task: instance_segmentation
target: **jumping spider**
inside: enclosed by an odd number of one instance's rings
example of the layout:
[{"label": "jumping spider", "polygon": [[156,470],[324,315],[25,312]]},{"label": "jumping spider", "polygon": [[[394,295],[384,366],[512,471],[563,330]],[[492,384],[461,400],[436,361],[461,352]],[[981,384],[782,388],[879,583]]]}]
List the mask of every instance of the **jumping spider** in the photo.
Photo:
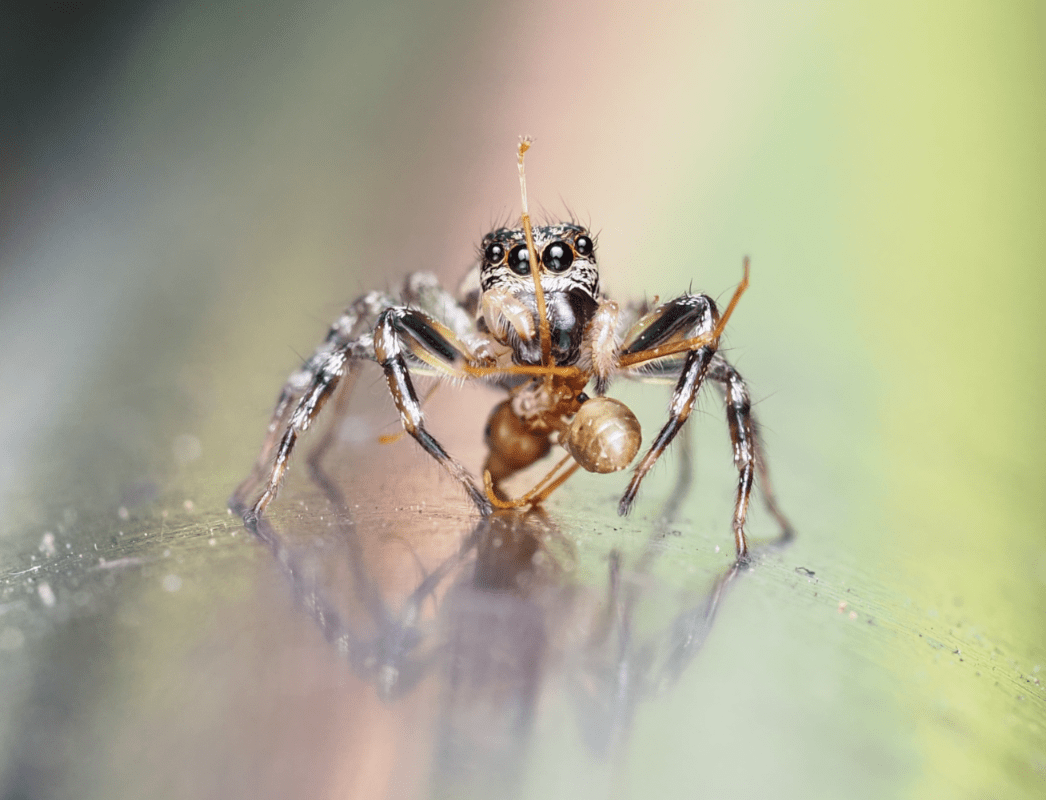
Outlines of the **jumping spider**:
[{"label": "jumping spider", "polygon": [[[636,468],[618,506],[619,514],[628,514],[643,479],[685,423],[704,382],[711,379],[723,392],[738,478],[733,527],[738,558],[748,553],[744,526],[756,472],[768,507],[787,536],[792,529],[779,511],[772,492],[746,385],[737,371],[717,351],[720,336],[748,281],[747,258],[742,281],[722,315],[708,295],[687,293],[645,312],[636,306],[623,309],[600,293],[595,240],[585,228],[573,222],[533,227],[527,209],[523,156],[531,142],[522,140],[518,154],[523,210],[520,228],[500,228],[486,235],[480,247],[480,260],[458,298],[442,288],[432,273],[410,273],[399,298],[377,290],[360,297],[340,316],[313,355],[288,380],[280,395],[260,454],[249,477],[236,489],[230,504],[252,527],[275,497],[299,436],[308,429],[345,376],[354,377],[362,360],[380,364],[405,429],[463,487],[483,516],[494,509],[538,504],[580,467],[604,474],[628,467],[642,443],[639,423],[625,404],[604,395],[613,377],[678,376],[667,421]],[[445,378],[482,380],[509,392],[488,419],[484,487],[426,431],[422,406],[411,379],[411,368],[423,368]],[[568,453],[530,492],[515,500],[505,497],[501,482],[547,455],[555,442]]]}]

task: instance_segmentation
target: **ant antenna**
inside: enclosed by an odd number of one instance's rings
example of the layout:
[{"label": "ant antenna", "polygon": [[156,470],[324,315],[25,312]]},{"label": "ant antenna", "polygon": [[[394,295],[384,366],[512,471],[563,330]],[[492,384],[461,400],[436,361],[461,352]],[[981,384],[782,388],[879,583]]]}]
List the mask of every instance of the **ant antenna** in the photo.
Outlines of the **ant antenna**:
[{"label": "ant antenna", "polygon": [[525,236],[529,255],[529,265],[535,288],[539,333],[543,366],[555,366],[551,351],[551,338],[546,309],[545,299],[540,277],[540,257],[536,250],[528,208],[524,163],[524,154],[532,145],[533,139],[527,136],[522,136],[518,148],[518,167],[522,201],[521,221]]}]

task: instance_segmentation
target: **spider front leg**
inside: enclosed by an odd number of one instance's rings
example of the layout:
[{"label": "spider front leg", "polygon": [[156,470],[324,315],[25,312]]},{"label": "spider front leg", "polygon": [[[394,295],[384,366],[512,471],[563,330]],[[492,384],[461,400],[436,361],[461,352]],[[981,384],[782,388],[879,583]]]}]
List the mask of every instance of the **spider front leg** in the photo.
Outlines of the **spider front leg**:
[{"label": "spider front leg", "polygon": [[618,513],[623,516],[629,513],[643,479],[667,448],[686,422],[692,410],[694,402],[706,376],[711,359],[716,351],[710,346],[704,346],[687,354],[679,379],[672,395],[669,412],[669,418],[657,436],[646,454],[634,470],[633,476],[619,503]]},{"label": "spider front leg", "polygon": [[385,310],[379,318],[374,337],[375,356],[382,368],[405,430],[453,477],[463,486],[482,515],[489,515],[492,510],[490,502],[476,484],[468,470],[449,454],[425,428],[422,409],[411,379],[405,356],[405,352],[452,377],[461,378],[471,377],[464,367],[481,365],[464,344],[446,327],[428,315],[413,309],[398,307]]},{"label": "spider front leg", "polygon": [[[663,305],[641,318],[628,333],[617,359],[631,366],[644,364],[659,358],[658,348],[679,341],[701,337],[714,331],[719,318],[714,302],[706,295],[684,295]],[[643,479],[666,449],[687,420],[716,350],[716,342],[711,342],[695,346],[687,351],[671,401],[668,420],[635,470],[632,478],[619,504],[619,514],[626,515],[631,508]]]}]

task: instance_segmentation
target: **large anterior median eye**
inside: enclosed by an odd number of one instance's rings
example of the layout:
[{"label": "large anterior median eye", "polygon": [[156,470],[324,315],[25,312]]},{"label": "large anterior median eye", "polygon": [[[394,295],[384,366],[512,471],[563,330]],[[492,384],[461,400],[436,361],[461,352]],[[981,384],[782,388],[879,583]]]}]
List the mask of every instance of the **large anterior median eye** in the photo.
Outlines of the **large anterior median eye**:
[{"label": "large anterior median eye", "polygon": [[485,260],[492,265],[498,265],[504,258],[505,254],[505,250],[503,246],[497,242],[493,242],[487,246],[484,252]]},{"label": "large anterior median eye", "polygon": [[508,267],[515,273],[519,275],[526,275],[530,273],[529,252],[526,246],[521,244],[511,250],[508,257]]},{"label": "large anterior median eye", "polygon": [[546,246],[543,252],[542,257],[543,262],[548,269],[553,272],[564,272],[569,269],[573,261],[574,257],[573,251],[569,245],[561,241],[555,241]]}]

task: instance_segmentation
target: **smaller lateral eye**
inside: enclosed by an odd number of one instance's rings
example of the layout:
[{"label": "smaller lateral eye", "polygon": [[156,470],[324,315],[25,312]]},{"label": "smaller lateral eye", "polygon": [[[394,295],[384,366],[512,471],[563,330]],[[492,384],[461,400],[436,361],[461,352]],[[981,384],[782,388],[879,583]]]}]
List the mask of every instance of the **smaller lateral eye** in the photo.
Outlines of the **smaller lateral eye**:
[{"label": "smaller lateral eye", "polygon": [[526,275],[530,274],[529,252],[526,245],[520,244],[515,247],[509,252],[508,259],[508,266],[516,275]]},{"label": "smaller lateral eye", "polygon": [[579,255],[585,257],[591,255],[594,249],[594,244],[591,238],[585,235],[579,235],[575,241],[575,248],[578,254]]},{"label": "smaller lateral eye", "polygon": [[570,267],[574,259],[574,255],[573,251],[569,245],[562,241],[554,241],[545,247],[543,252],[542,259],[545,265],[550,271],[559,273],[567,271]]},{"label": "smaller lateral eye", "polygon": [[486,261],[492,265],[497,265],[504,259],[505,253],[504,247],[499,242],[492,242],[485,248],[484,255]]}]

